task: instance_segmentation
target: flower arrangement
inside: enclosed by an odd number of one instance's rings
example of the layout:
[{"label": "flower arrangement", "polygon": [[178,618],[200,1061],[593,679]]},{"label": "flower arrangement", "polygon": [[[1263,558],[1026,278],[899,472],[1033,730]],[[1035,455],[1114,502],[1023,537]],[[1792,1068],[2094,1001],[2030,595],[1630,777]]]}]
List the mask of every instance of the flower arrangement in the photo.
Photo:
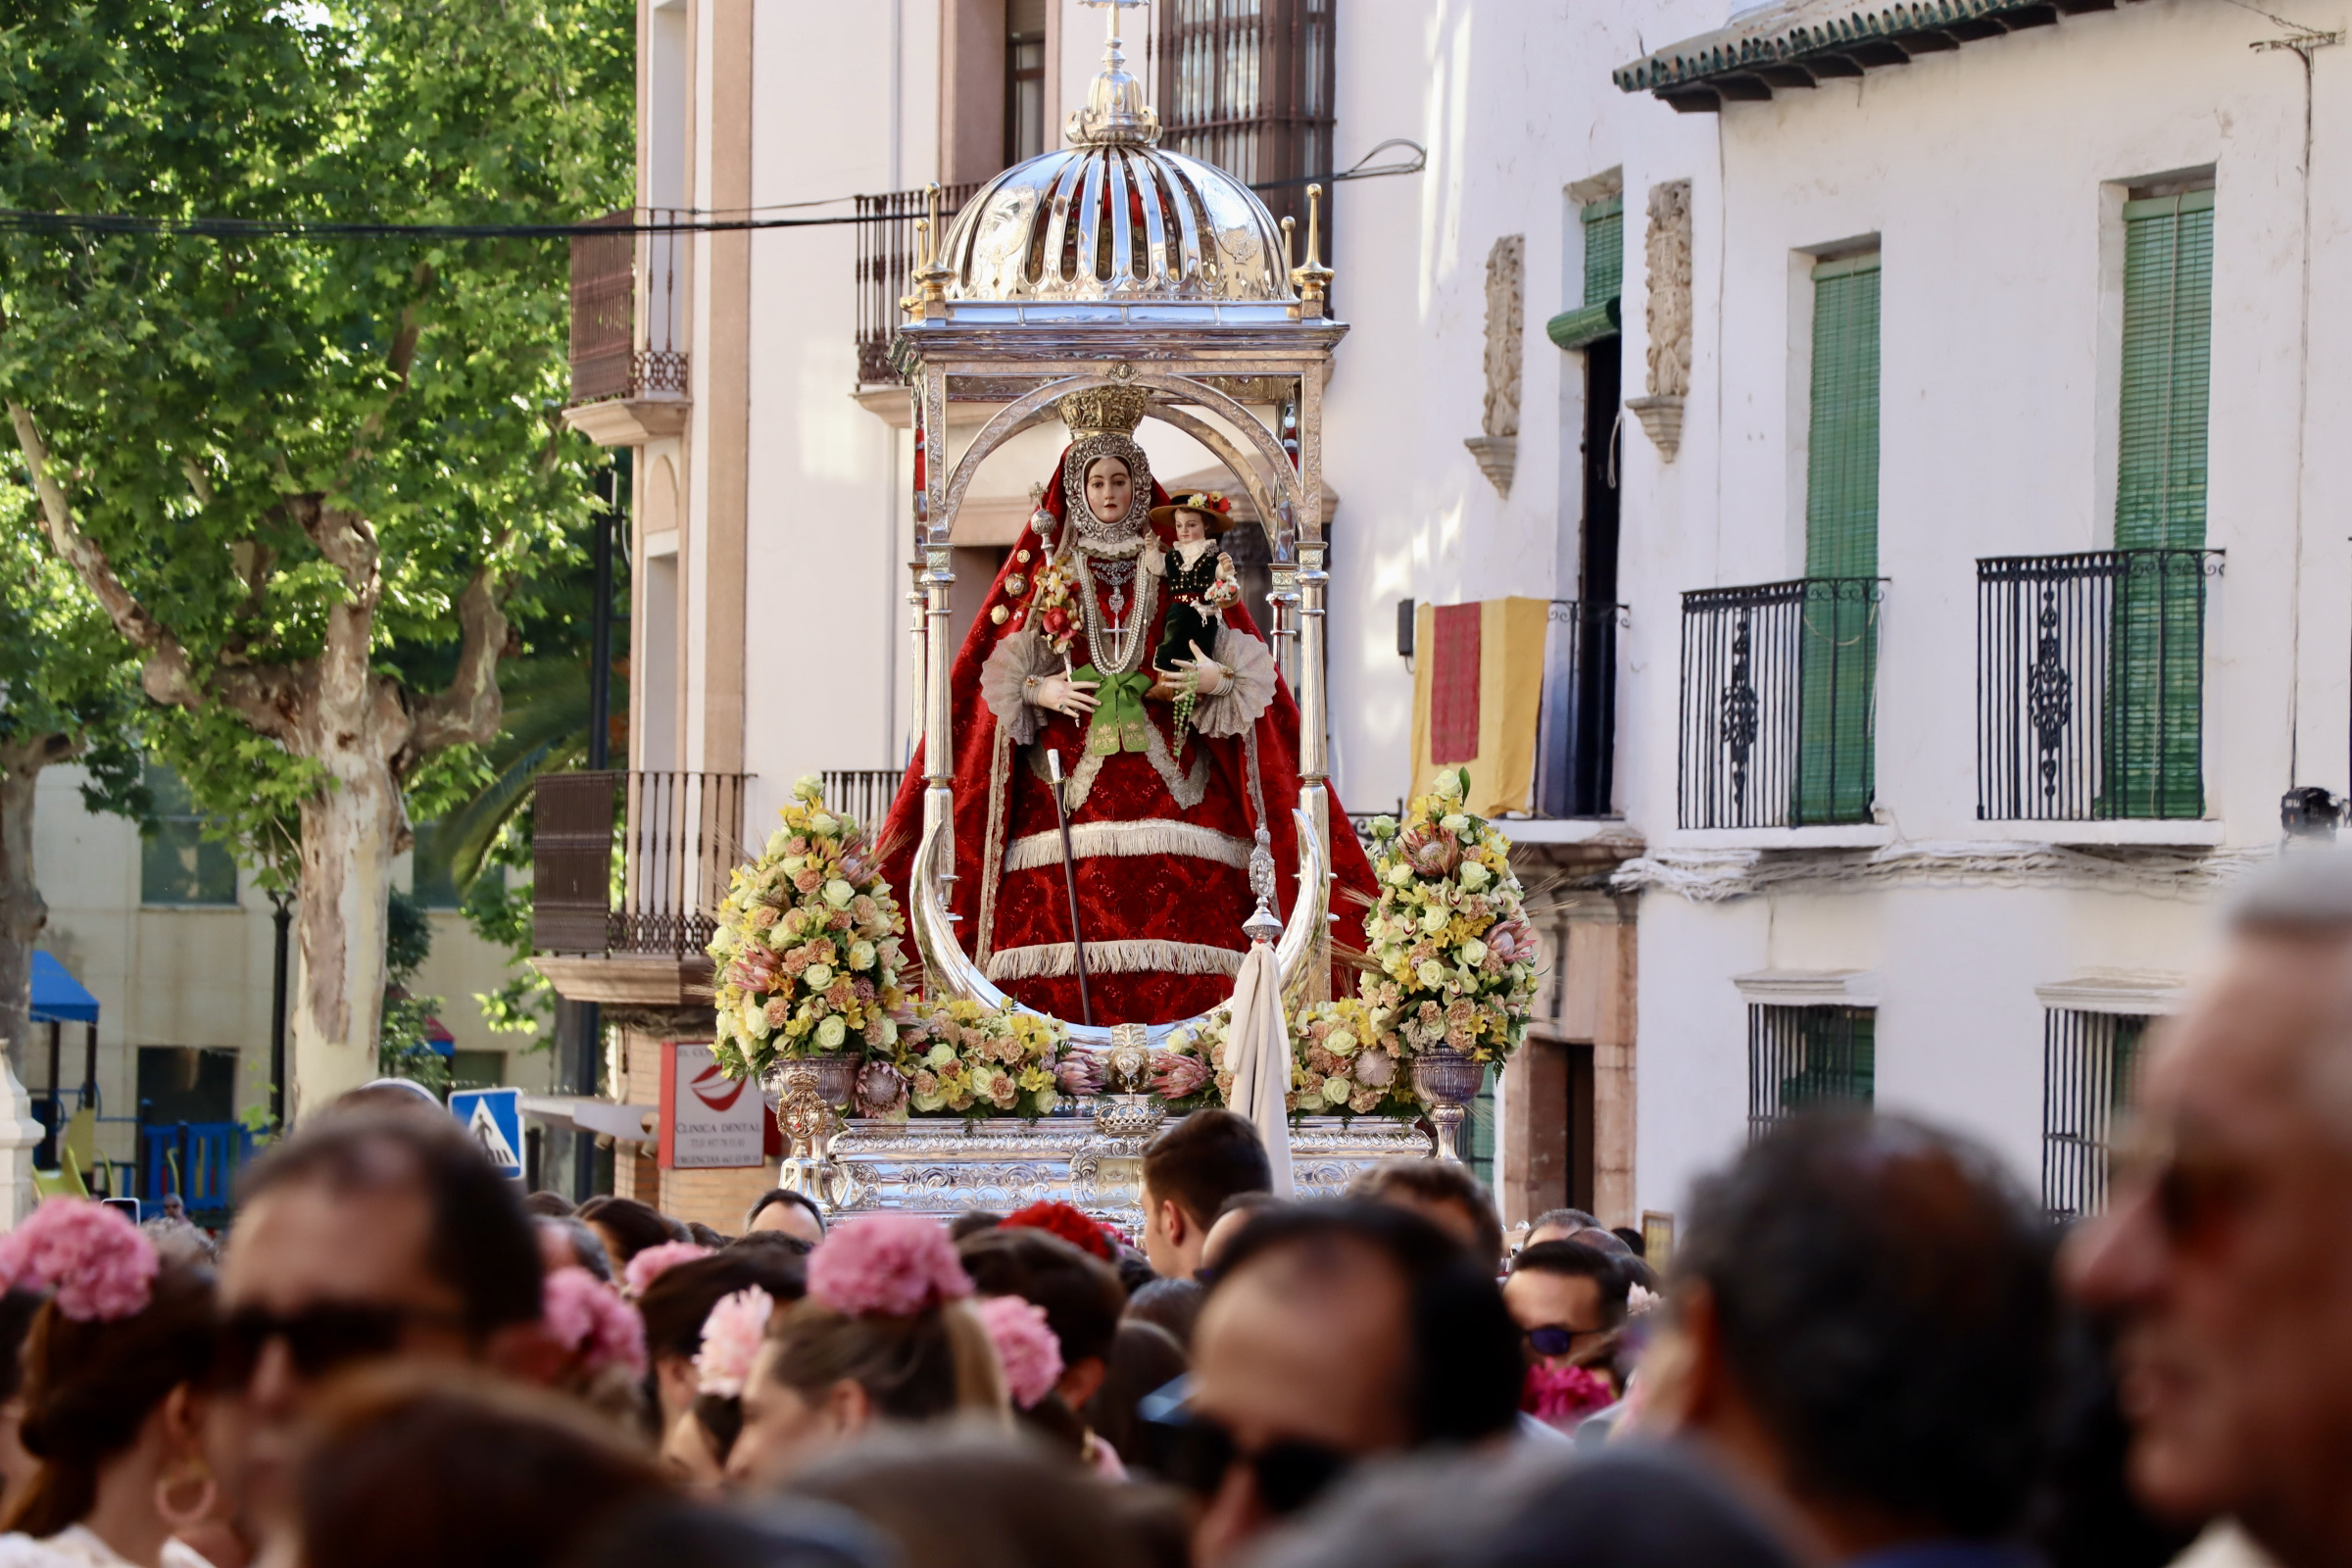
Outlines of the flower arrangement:
[{"label": "flower arrangement", "polygon": [[[1311,1004],[1291,1019],[1292,1086],[1285,1102],[1293,1115],[1380,1115],[1409,1119],[1421,1113],[1405,1065],[1406,1054],[1391,1020],[1372,1004],[1357,998]],[[1151,1064],[1153,1088],[1174,1110],[1228,1103],[1234,1079],[1225,1058],[1230,1015],[1221,1008],[1195,1024],[1173,1031]]]},{"label": "flower arrangement", "polygon": [[881,1212],[855,1217],[834,1228],[809,1256],[807,1271],[808,1297],[844,1315],[910,1317],[932,1305],[968,1297],[974,1289],[945,1226],[933,1218],[907,1213]]},{"label": "flower arrangement", "polygon": [[48,1291],[58,1311],[76,1322],[116,1321],[133,1316],[147,1306],[160,1262],[153,1245],[134,1223],[118,1210],[88,1199],[58,1197],[44,1201],[12,1232],[0,1239],[0,1288]]},{"label": "flower arrangement", "polygon": [[1068,654],[1079,628],[1081,615],[1074,573],[1051,558],[1036,571],[1028,617],[1045,646],[1055,655]]},{"label": "flower arrangement", "polygon": [[1065,1368],[1059,1343],[1049,1326],[1046,1310],[1015,1295],[987,1298],[976,1309],[998,1356],[1008,1394],[1016,1407],[1029,1410],[1054,1392]]},{"label": "flower arrangement", "polygon": [[1443,1048],[1462,1052],[1479,1061],[1503,1061],[1523,1039],[1536,984],[1536,942],[1522,912],[1521,888],[1509,867],[1506,837],[1462,808],[1468,785],[1467,768],[1440,772],[1430,793],[1412,800],[1402,822],[1383,816],[1372,823],[1379,896],[1364,919],[1367,952],[1380,973],[1366,976],[1359,987],[1364,1001],[1393,1018],[1407,1054]]},{"label": "flower arrangement", "polygon": [[627,1296],[641,1298],[657,1279],[673,1267],[710,1255],[711,1249],[692,1242],[670,1242],[645,1249],[629,1260],[623,1270],[623,1283]]},{"label": "flower arrangement", "polygon": [[648,1364],[644,1323],[636,1310],[617,1292],[584,1268],[569,1265],[548,1274],[543,1286],[543,1319],[550,1335],[569,1353],[580,1374],[592,1376],[611,1367],[621,1367],[632,1377],[642,1377]]},{"label": "flower arrangement", "polygon": [[993,1009],[962,1000],[916,1004],[913,1023],[900,1035],[896,1066],[906,1081],[908,1103],[916,1114],[1004,1115],[1033,1118],[1052,1113],[1060,1102],[1064,1087],[1058,1069],[1067,1047],[1067,1031],[1056,1022],[1012,1008]]},{"label": "flower arrangement", "polygon": [[854,818],[826,809],[815,774],[798,780],[781,821],[755,861],[735,869],[709,951],[715,963],[716,1060],[730,1077],[758,1076],[778,1060],[840,1051],[887,1053],[897,1040],[895,1014],[908,1001],[901,985],[903,917],[882,874],[882,857]]},{"label": "flower arrangement", "polygon": [[729,1398],[741,1396],[776,1303],[762,1288],[753,1286],[721,1298],[706,1318],[695,1362],[698,1393]]}]

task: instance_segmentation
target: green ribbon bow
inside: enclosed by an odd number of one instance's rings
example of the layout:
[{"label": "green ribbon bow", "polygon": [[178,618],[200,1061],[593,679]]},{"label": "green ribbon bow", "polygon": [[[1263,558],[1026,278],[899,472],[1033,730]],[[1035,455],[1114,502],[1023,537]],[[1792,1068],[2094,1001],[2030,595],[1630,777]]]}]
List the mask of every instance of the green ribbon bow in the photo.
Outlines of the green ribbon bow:
[{"label": "green ribbon bow", "polygon": [[1122,750],[1133,753],[1146,752],[1149,744],[1144,700],[1154,679],[1147,670],[1107,676],[1091,663],[1073,671],[1074,679],[1101,683],[1094,695],[1099,699],[1088,733],[1087,750],[1092,755],[1107,756]]}]

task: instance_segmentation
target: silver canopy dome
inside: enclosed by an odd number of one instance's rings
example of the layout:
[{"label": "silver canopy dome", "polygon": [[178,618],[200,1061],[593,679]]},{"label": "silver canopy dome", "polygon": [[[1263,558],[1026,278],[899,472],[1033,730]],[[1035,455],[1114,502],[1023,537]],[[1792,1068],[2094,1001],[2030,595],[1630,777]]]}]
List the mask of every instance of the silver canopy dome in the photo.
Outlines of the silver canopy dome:
[{"label": "silver canopy dome", "polygon": [[1136,80],[1124,71],[1115,26],[1086,108],[1071,115],[1066,128],[1071,145],[1024,162],[999,174],[964,204],[938,255],[949,300],[977,302],[1284,303],[1296,301],[1278,223],[1249,186],[1217,168],[1157,148],[1158,124]]}]

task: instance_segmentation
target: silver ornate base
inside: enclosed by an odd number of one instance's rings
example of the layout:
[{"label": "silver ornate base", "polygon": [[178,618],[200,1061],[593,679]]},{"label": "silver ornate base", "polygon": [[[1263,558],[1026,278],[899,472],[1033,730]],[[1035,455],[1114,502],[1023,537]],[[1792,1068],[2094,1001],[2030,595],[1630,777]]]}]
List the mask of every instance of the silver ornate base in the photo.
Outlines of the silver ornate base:
[{"label": "silver ornate base", "polygon": [[[1172,1123],[1148,1110],[1147,1096],[1106,1096],[1096,1115],[1052,1116],[1031,1124],[1008,1118],[965,1124],[950,1120],[846,1120],[832,1138],[830,1153],[839,1174],[830,1205],[839,1212],[890,1209],[949,1215],[975,1207],[1002,1213],[1042,1200],[1067,1201],[1139,1237],[1143,1223],[1140,1189],[1141,1153],[1152,1138]],[[1301,1199],[1336,1197],[1358,1172],[1385,1158],[1430,1156],[1430,1139],[1407,1124],[1368,1118],[1312,1117],[1295,1126],[1291,1143],[1295,1189]]]}]

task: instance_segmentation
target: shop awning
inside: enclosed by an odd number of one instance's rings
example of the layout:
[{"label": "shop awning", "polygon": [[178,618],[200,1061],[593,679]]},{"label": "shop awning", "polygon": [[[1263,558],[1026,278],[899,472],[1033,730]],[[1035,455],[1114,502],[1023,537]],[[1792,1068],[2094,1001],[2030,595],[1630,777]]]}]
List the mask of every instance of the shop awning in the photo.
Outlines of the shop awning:
[{"label": "shop awning", "polygon": [[94,1025],[99,1021],[99,1004],[97,999],[50,954],[36,950],[31,956],[31,1020],[37,1022],[80,1023]]}]

